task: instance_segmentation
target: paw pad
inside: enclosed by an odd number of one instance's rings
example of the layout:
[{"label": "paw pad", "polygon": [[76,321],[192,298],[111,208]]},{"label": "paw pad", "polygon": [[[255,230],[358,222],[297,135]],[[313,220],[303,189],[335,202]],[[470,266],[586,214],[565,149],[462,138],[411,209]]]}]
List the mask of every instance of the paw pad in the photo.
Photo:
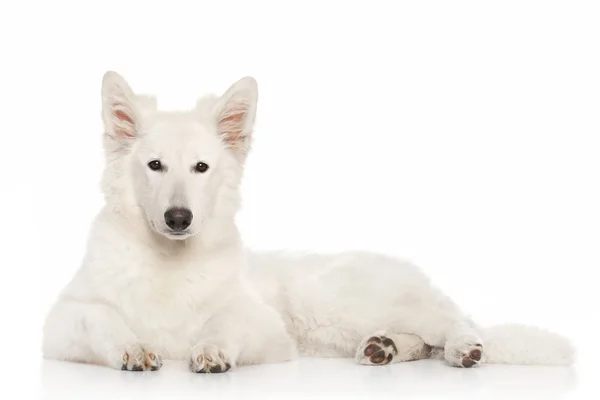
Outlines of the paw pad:
[{"label": "paw pad", "polygon": [[470,350],[468,354],[464,354],[461,359],[461,363],[464,368],[470,368],[478,364],[481,359],[482,353],[482,345],[480,344],[475,344],[474,346],[479,348],[477,348]]},{"label": "paw pad", "polygon": [[369,338],[363,346],[362,354],[364,355],[364,359],[360,363],[374,365],[384,365],[390,363],[394,356],[398,354],[396,346],[393,340],[385,336],[374,336]]}]

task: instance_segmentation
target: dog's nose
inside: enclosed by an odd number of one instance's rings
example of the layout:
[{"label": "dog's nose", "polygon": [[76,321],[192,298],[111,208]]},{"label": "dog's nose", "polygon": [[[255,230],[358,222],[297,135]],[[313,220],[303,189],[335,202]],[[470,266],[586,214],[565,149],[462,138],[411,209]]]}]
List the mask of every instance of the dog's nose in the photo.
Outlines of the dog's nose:
[{"label": "dog's nose", "polygon": [[190,210],[183,208],[172,208],[167,210],[164,215],[165,221],[168,227],[175,231],[182,231],[188,228],[191,224],[193,218],[193,214]]}]

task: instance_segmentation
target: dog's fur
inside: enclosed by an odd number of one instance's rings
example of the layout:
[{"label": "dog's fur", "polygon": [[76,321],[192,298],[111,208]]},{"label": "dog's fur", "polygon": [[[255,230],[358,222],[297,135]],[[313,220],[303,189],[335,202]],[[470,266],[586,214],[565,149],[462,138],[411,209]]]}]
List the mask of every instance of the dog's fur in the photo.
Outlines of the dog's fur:
[{"label": "dog's fur", "polygon": [[[46,319],[42,352],[48,358],[93,363],[126,370],[155,370],[161,367],[163,358],[188,360],[192,372],[223,372],[236,365],[283,362],[300,354],[324,357],[353,357],[361,364],[379,365],[440,356],[453,366],[472,367],[481,363],[572,364],[574,351],[566,338],[536,328],[512,325],[480,330],[413,265],[381,255],[357,252],[333,255],[296,255],[272,253],[247,253],[233,219],[239,207],[239,186],[250,143],[257,102],[257,84],[250,76],[237,81],[223,96],[203,97],[192,110],[176,112],[158,111],[154,98],[135,94],[120,75],[108,71],[103,78],[102,91],[106,166],[102,182],[106,203],[93,224],[83,265],[61,294]],[[174,231],[166,221],[165,212],[174,207],[189,209],[194,217],[184,231]],[[193,168],[200,161],[210,166],[204,173]],[[158,159],[163,168],[152,171],[148,163]],[[379,279],[365,279],[375,273]]]}]

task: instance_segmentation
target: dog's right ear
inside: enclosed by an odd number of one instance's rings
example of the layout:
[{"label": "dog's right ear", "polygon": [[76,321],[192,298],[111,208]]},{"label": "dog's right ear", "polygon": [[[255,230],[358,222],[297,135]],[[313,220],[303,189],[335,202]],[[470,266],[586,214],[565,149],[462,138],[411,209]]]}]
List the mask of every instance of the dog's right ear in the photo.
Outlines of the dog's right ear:
[{"label": "dog's right ear", "polygon": [[123,77],[113,71],[109,71],[104,74],[102,82],[102,114],[104,125],[105,133],[112,139],[123,145],[130,143],[135,139],[138,133],[139,125],[139,113],[136,107],[135,100],[136,96],[128,84]]}]

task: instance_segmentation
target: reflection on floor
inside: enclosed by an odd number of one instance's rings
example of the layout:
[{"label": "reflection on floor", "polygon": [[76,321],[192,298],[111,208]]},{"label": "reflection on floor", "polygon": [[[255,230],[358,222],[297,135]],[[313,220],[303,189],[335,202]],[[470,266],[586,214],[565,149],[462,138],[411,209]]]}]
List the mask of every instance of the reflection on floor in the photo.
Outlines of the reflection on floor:
[{"label": "reflection on floor", "polygon": [[196,398],[200,399],[217,398],[328,398],[340,396],[347,398],[429,398],[460,399],[473,398],[532,399],[536,398],[549,399],[571,398],[577,385],[576,368],[523,366],[485,365],[475,369],[462,369],[452,368],[434,360],[425,360],[381,367],[361,366],[348,359],[301,359],[287,363],[236,368],[227,373],[207,375],[188,373],[185,363],[168,361],[159,372],[130,372],[113,370],[101,367],[45,360],[41,362],[41,390],[45,399],[89,399],[98,398],[114,400],[124,398]]}]

